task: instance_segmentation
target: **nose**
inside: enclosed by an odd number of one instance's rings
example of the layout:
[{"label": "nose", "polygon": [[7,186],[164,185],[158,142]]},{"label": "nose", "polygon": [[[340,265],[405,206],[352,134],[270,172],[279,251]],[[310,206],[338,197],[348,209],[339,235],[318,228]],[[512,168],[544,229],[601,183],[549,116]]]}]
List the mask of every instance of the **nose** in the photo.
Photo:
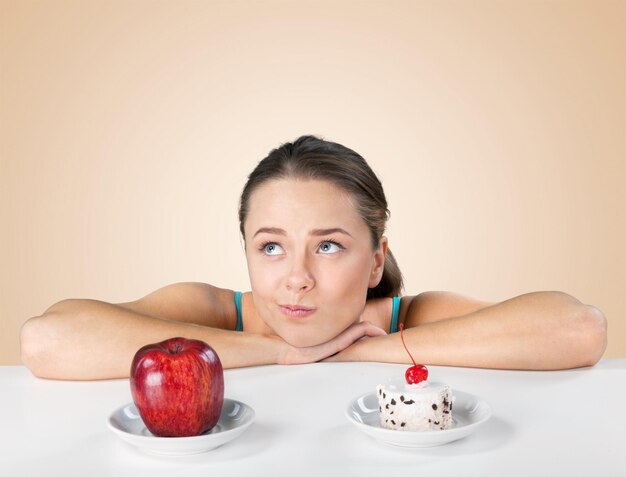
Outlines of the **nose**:
[{"label": "nose", "polygon": [[286,278],[286,286],[288,290],[298,292],[311,290],[315,285],[315,280],[311,271],[308,265],[306,257],[303,256],[294,258],[287,277]]}]

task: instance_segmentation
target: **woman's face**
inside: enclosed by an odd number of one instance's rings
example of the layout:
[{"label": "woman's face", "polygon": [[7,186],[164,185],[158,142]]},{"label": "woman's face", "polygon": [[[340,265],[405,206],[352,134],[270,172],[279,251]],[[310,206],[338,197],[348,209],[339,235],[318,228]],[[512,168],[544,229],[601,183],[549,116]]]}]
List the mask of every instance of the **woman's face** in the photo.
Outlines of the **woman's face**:
[{"label": "woman's face", "polygon": [[275,179],[262,184],[251,194],[247,218],[244,227],[247,260],[254,302],[259,315],[272,330],[292,345],[300,347],[316,345],[330,340],[358,319],[365,305],[367,289],[378,284],[382,275],[387,242],[384,238],[376,250],[372,248],[370,231],[359,215],[350,196],[330,182],[317,180]]}]

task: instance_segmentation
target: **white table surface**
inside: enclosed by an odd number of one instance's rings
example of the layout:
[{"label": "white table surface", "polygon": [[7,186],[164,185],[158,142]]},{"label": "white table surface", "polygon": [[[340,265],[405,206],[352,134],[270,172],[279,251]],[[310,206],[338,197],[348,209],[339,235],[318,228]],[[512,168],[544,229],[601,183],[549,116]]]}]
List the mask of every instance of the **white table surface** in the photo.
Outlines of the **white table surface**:
[{"label": "white table surface", "polygon": [[382,444],[359,432],[345,417],[345,408],[353,398],[370,391],[393,375],[402,376],[406,366],[375,363],[327,363],[293,366],[268,366],[225,371],[225,396],[253,406],[257,419],[239,438],[210,452],[184,457],[150,456],[121,441],[106,425],[110,412],[132,401],[128,379],[90,382],[69,382],[37,379],[21,366],[0,366],[0,475],[48,476],[160,475],[243,476],[384,475],[398,471],[418,475],[579,476],[626,476],[626,359],[605,359],[593,368],[553,372],[533,372],[486,370],[429,366],[431,380],[446,382],[454,389],[470,392],[489,403],[493,411],[491,419],[467,438],[437,448],[405,449]]}]

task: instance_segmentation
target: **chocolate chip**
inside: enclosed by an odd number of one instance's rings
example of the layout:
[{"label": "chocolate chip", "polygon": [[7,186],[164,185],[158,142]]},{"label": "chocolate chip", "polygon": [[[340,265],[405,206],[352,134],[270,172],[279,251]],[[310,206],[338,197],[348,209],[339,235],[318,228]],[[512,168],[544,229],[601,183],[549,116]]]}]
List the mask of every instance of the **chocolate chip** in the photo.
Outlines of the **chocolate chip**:
[{"label": "chocolate chip", "polygon": [[434,404],[432,404],[432,409],[436,411],[438,408],[437,404],[432,403]]},{"label": "chocolate chip", "polygon": [[400,398],[401,401],[404,402],[404,398],[405,399],[403,395],[401,395]]},{"label": "chocolate chip", "polygon": [[396,424],[394,420],[391,420],[391,422],[394,426]]},{"label": "chocolate chip", "polygon": [[401,427],[405,427],[406,423],[404,422],[402,422],[401,425]]},{"label": "chocolate chip", "polygon": [[383,394],[383,399],[387,398],[386,397],[386,395],[384,392]]},{"label": "chocolate chip", "polygon": [[389,404],[386,404],[385,408],[388,409],[389,409]]},{"label": "chocolate chip", "polygon": [[392,398],[390,402],[391,404],[392,405],[396,405],[396,403],[395,399]]},{"label": "chocolate chip", "polygon": [[435,426],[436,425],[439,425],[441,423],[438,421],[434,421]]},{"label": "chocolate chip", "polygon": [[415,401],[413,400],[407,400],[409,401],[404,401],[404,403],[405,405],[409,405],[414,404]]}]

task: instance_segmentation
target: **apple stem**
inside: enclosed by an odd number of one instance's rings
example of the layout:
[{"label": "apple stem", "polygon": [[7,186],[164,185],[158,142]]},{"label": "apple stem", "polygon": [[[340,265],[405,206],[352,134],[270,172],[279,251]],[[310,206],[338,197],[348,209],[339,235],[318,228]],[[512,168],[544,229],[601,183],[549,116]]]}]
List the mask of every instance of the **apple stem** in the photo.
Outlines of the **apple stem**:
[{"label": "apple stem", "polygon": [[404,340],[403,335],[404,324],[402,322],[399,327],[400,331],[400,334],[403,345],[405,349],[409,355],[413,363],[413,365],[417,366],[417,365],[411,354],[408,349],[406,345]]}]

